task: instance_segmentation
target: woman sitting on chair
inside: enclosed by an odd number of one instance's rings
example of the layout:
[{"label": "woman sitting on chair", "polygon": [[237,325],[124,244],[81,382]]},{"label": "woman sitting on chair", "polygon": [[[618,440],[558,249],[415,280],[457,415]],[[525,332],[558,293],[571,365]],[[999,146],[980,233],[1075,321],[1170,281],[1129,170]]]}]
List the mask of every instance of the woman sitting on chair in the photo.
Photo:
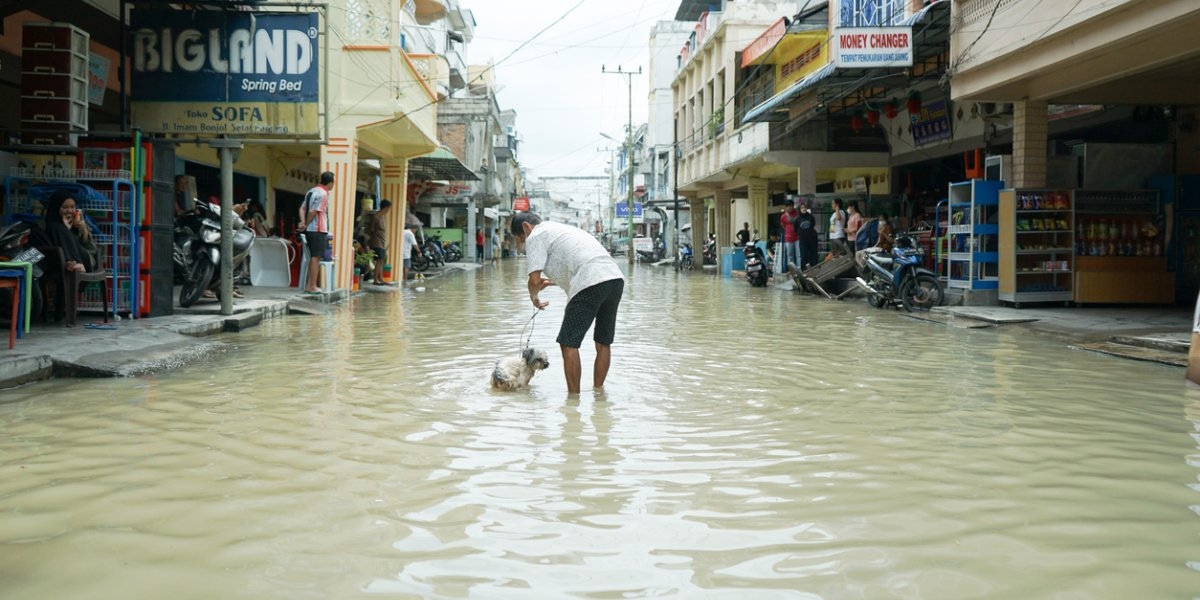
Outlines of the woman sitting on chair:
[{"label": "woman sitting on chair", "polygon": [[59,190],[51,197],[46,210],[46,233],[51,244],[62,249],[65,263],[64,268],[69,271],[80,272],[88,272],[94,269],[96,247],[83,217],[82,211],[77,208],[77,200],[69,190]]},{"label": "woman sitting on chair", "polygon": [[[76,278],[69,273],[88,273],[96,268],[96,245],[84,220],[82,211],[77,208],[77,199],[70,190],[58,190],[51,198],[46,207],[45,220],[45,230],[46,236],[51,245],[61,249],[63,260],[64,282],[72,282]],[[75,303],[66,303],[65,291],[61,285],[55,295],[55,314],[56,320],[64,316],[68,307]],[[75,315],[69,315],[68,323],[72,322]]]}]

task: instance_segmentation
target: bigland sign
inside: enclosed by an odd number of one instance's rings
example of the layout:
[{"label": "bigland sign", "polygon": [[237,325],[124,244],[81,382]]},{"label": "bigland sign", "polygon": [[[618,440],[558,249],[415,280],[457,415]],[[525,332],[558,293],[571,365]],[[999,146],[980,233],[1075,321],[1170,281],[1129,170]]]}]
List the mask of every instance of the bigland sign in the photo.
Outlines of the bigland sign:
[{"label": "bigland sign", "polygon": [[839,28],[835,30],[835,63],[838,68],[845,68],[908,67],[913,65],[913,53],[912,32],[910,27],[867,27],[865,28]]},{"label": "bigland sign", "polygon": [[273,14],[215,11],[134,10],[132,17],[133,40],[131,105],[134,125],[148,132],[203,137],[224,135],[240,137],[312,137],[321,134],[317,114],[319,95],[318,14]]}]

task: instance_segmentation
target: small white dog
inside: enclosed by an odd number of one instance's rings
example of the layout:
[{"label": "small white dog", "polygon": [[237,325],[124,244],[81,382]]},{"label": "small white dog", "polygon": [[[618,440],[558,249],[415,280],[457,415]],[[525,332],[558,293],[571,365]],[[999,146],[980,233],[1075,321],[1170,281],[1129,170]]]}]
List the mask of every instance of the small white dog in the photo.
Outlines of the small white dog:
[{"label": "small white dog", "polygon": [[519,356],[510,356],[498,360],[490,377],[492,389],[511,391],[527,387],[529,382],[537,371],[546,369],[550,364],[544,351],[526,347]]}]

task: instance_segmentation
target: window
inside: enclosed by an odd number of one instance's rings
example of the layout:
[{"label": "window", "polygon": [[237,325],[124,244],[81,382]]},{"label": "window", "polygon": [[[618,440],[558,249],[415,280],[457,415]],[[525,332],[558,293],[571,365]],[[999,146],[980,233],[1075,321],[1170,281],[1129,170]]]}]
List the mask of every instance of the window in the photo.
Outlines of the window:
[{"label": "window", "polygon": [[893,25],[906,17],[905,0],[839,0],[838,27],[879,27]]},{"label": "window", "polygon": [[389,44],[391,40],[391,25],[390,2],[386,0],[346,0],[346,35],[350,43],[364,43]]}]

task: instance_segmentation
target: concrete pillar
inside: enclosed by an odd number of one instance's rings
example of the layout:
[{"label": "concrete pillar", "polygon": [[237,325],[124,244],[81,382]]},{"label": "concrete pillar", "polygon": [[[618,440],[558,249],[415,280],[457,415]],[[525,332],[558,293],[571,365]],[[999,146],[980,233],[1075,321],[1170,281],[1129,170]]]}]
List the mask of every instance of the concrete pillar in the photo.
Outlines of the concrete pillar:
[{"label": "concrete pillar", "polygon": [[343,137],[331,137],[328,144],[321,146],[321,170],[333,172],[335,176],[335,184],[329,192],[329,220],[330,234],[334,236],[333,253],[335,257],[334,280],[330,282],[321,282],[326,289],[345,289],[350,287],[354,263],[353,244],[353,234],[355,227],[354,203],[357,181],[358,143],[355,134],[351,133]]},{"label": "concrete pillar", "polygon": [[757,230],[764,241],[768,239],[768,212],[769,204],[768,181],[756,178],[750,180],[748,187],[748,195],[752,217],[750,223],[752,232]]},{"label": "concrete pillar", "polygon": [[726,257],[720,255],[721,249],[732,246],[732,238],[733,228],[731,218],[732,193],[727,191],[719,190],[714,193],[714,230],[716,234],[716,241],[718,256],[718,265],[723,268],[719,261],[726,260]]},{"label": "concrete pillar", "polygon": [[797,168],[797,190],[798,194],[816,194],[817,178],[815,164],[809,160],[804,160],[801,166]]},{"label": "concrete pillar", "polygon": [[702,257],[703,247],[708,228],[706,221],[706,209],[704,201],[697,197],[688,197],[689,211],[691,221],[691,242],[693,250],[693,258],[695,263],[698,267],[702,265]]},{"label": "concrete pillar", "polygon": [[1014,104],[1013,151],[1013,180],[1006,182],[1007,186],[1017,188],[1036,188],[1045,187],[1047,179],[1048,125],[1047,102],[1025,100]]},{"label": "concrete pillar", "polygon": [[483,201],[477,201],[475,197],[471,196],[467,202],[467,219],[465,237],[463,244],[463,251],[465,259],[473,263],[481,257],[476,257],[475,233],[476,229],[482,227],[482,219],[479,212]]},{"label": "concrete pillar", "polygon": [[408,161],[401,159],[381,160],[381,178],[380,182],[381,198],[392,201],[392,208],[388,211],[386,240],[388,252],[387,263],[392,265],[393,280],[399,280],[402,272],[404,256],[400,256],[402,235],[408,212],[407,184],[408,168]]}]

